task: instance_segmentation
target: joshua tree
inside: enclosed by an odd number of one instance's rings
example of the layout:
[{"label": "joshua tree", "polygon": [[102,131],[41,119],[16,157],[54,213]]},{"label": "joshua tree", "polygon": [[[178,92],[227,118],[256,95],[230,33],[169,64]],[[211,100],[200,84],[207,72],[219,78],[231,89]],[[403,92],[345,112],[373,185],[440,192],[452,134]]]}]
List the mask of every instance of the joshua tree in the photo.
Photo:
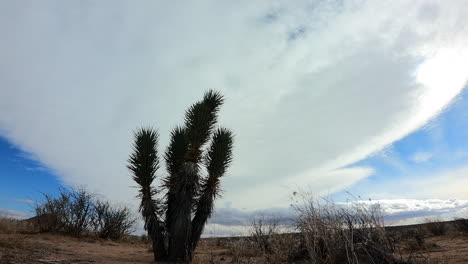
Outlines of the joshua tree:
[{"label": "joshua tree", "polygon": [[134,150],[129,159],[128,168],[133,172],[133,178],[139,186],[140,210],[145,222],[145,228],[152,239],[155,260],[184,261],[190,261],[202,233],[205,224],[213,212],[213,202],[220,192],[220,179],[225,173],[232,159],[233,134],[226,128],[215,128],[219,109],[223,102],[223,98],[219,92],[209,91],[204,94],[203,100],[192,105],[185,113],[185,122],[183,126],[177,127],[172,131],[169,145],[164,156],[167,170],[167,174],[162,180],[162,185],[159,189],[152,186],[160,165],[157,149],[158,139],[158,134],[153,128],[142,128],[135,132]]}]

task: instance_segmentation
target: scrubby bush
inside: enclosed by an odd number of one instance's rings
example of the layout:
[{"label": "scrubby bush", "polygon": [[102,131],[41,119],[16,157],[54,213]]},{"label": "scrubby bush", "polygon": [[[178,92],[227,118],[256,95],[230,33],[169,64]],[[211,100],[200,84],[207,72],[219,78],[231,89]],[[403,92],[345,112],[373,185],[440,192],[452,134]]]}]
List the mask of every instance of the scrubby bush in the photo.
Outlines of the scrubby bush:
[{"label": "scrubby bush", "polygon": [[1,216],[0,217],[0,234],[11,234],[16,233],[18,224],[18,222],[17,220]]},{"label": "scrubby bush", "polygon": [[439,220],[427,220],[425,224],[426,227],[429,232],[434,235],[437,236],[445,235],[447,233],[448,229],[448,227],[446,223]]},{"label": "scrubby bush", "polygon": [[80,236],[86,232],[94,232],[98,237],[107,238],[118,239],[132,231],[135,220],[132,216],[129,209],[125,207],[118,208],[112,206],[107,202],[97,200],[95,195],[83,188],[73,189],[60,188],[57,196],[43,193],[43,199],[35,204],[35,210],[36,216],[32,221],[39,230],[43,232],[63,232],[75,236]]},{"label": "scrubby bush", "polygon": [[230,249],[230,254],[232,258],[231,263],[238,264],[249,264],[254,263],[254,258],[255,260],[258,256],[258,251],[252,243],[248,239],[244,238],[239,238],[241,239],[237,239],[227,240],[226,246]]},{"label": "scrubby bush", "polygon": [[55,197],[49,194],[43,194],[43,201],[36,203],[35,212],[36,210],[36,221],[40,230],[43,231],[61,231],[76,236],[80,236],[82,232],[89,229],[93,212],[93,200],[94,196],[83,188],[75,189],[70,189],[60,188],[58,197]]},{"label": "scrubby bush", "polygon": [[128,208],[124,207],[114,207],[108,202],[97,200],[94,206],[94,214],[91,221],[91,225],[97,236],[101,238],[120,239],[125,235],[133,231],[133,227],[136,221],[131,212]]},{"label": "scrubby bush", "polygon": [[410,229],[409,230],[405,232],[405,238],[409,240],[408,244],[408,248],[410,251],[414,251],[419,250],[425,248],[426,244],[425,239],[425,233],[422,227],[418,225],[418,227]]},{"label": "scrubby bush", "polygon": [[337,204],[329,200],[321,198],[317,199],[309,198],[304,198],[304,203],[298,204],[295,208],[299,214],[297,223],[297,227],[301,234],[305,242],[310,257],[311,263],[322,264],[348,263],[353,264],[362,262],[379,263],[395,263],[394,253],[394,249],[391,241],[387,238],[384,226],[383,218],[378,204],[357,201],[346,204]]},{"label": "scrubby bush", "polygon": [[37,226],[41,232],[54,232],[59,231],[64,229],[66,214],[66,207],[68,207],[70,197],[68,192],[63,189],[59,189],[59,197],[54,197],[53,195],[42,193],[43,197],[42,201],[35,204],[35,209],[36,217],[32,220],[35,226]]},{"label": "scrubby bush", "polygon": [[290,227],[284,225],[280,225],[280,219],[275,217],[267,218],[262,216],[252,219],[250,227],[250,235],[249,240],[252,242],[251,245],[258,253],[256,254],[262,257],[265,263],[290,263],[303,258],[307,257],[307,250],[300,236],[296,233],[292,233]]},{"label": "scrubby bush", "polygon": [[278,221],[276,218],[266,219],[263,217],[254,218],[251,222],[250,232],[251,238],[253,242],[260,251],[267,254],[272,251],[271,240],[271,236],[278,234]]},{"label": "scrubby bush", "polygon": [[455,224],[455,225],[459,231],[465,234],[466,235],[468,235],[468,219],[464,218],[459,218],[454,220]]},{"label": "scrubby bush", "polygon": [[426,249],[423,228],[416,227],[403,232],[393,229],[387,232],[379,204],[369,201],[362,201],[356,200],[345,203],[337,203],[324,198],[313,199],[303,195],[303,201],[298,201],[294,206],[298,214],[295,224],[295,229],[292,230],[285,225],[279,225],[278,219],[261,217],[255,219],[251,222],[250,231],[250,236],[233,241],[228,247],[232,250],[233,263],[282,263],[347,264],[369,263],[380,264],[396,264],[429,263],[429,256],[420,251]]},{"label": "scrubby bush", "polygon": [[69,191],[69,197],[62,215],[64,223],[64,231],[75,236],[81,235],[84,231],[89,230],[93,215],[93,206],[94,202],[93,200],[94,196],[84,189],[80,187],[80,189]]}]

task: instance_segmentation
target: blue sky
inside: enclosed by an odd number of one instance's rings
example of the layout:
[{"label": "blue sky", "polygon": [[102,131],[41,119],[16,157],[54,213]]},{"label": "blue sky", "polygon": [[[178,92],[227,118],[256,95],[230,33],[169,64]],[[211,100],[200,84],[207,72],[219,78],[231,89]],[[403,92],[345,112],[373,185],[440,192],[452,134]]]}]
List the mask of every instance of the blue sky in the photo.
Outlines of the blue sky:
[{"label": "blue sky", "polygon": [[10,210],[15,210],[30,214],[32,214],[33,205],[30,201],[38,201],[41,197],[41,192],[55,194],[60,184],[58,178],[47,168],[38,162],[30,158],[28,154],[19,149],[2,137],[0,140],[0,172],[2,184],[0,186],[0,208]]},{"label": "blue sky", "polygon": [[[388,182],[397,182],[406,179],[410,179],[425,175],[429,176],[446,171],[462,167],[468,165],[468,118],[466,110],[468,107],[467,90],[465,89],[444,112],[431,121],[423,127],[371,156],[353,165],[362,166],[371,166],[376,170],[374,175],[355,185],[349,190],[353,193],[372,193],[362,188],[375,188]],[[382,195],[372,195],[376,198],[383,199]],[[466,179],[468,175],[458,175],[462,179]],[[417,189],[417,185],[409,187]]]},{"label": "blue sky", "polygon": [[215,88],[225,95],[226,102],[220,114],[220,125],[230,128],[236,135],[233,164],[223,182],[224,196],[215,204],[220,212],[254,211],[288,207],[292,192],[304,189],[318,195],[332,195],[339,200],[346,200],[346,190],[364,198],[380,199],[390,210],[410,211],[419,216],[450,210],[450,214],[464,213],[468,196],[464,190],[468,168],[466,150],[467,110],[468,50],[468,7],[463,0],[445,2],[433,0],[408,2],[384,0],[329,1],[301,0],[292,4],[288,1],[206,1],[200,2],[170,2],[144,1],[135,4],[128,1],[70,2],[38,1],[0,2],[0,31],[3,40],[0,44],[0,178],[0,210],[28,211],[31,205],[17,200],[38,199],[40,192],[54,192],[60,184],[71,186],[81,185],[117,203],[136,205],[134,184],[125,166],[131,149],[132,131],[143,124],[159,128],[161,153],[167,144],[171,128],[182,122],[185,108],[200,98],[207,89]]}]

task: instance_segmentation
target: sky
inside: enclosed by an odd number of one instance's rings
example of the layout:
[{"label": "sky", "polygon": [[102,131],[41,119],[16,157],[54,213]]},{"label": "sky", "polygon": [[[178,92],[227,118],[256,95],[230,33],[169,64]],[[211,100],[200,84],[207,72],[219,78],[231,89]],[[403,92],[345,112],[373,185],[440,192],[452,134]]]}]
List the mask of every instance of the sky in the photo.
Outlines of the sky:
[{"label": "sky", "polygon": [[[42,192],[54,193],[59,186],[83,186],[117,203],[136,205],[136,190],[126,167],[126,161],[131,151],[133,131],[140,126],[155,126],[160,132],[160,152],[166,147],[171,129],[182,122],[185,109],[210,89],[219,90],[227,99],[220,113],[220,124],[235,132],[234,161],[222,183],[223,195],[216,203],[216,212],[210,223],[221,233],[240,225],[257,212],[287,212],[294,192],[330,196],[345,203],[350,193],[358,197],[380,201],[388,214],[388,219],[397,223],[416,221],[422,217],[451,217],[468,213],[468,193],[463,189],[468,181],[467,116],[468,44],[468,7],[463,0],[443,1],[337,0],[283,1],[272,1],[104,1],[0,1],[0,183],[0,212],[25,218]],[[217,221],[228,216],[239,221]],[[157,175],[165,176],[162,168]]]}]

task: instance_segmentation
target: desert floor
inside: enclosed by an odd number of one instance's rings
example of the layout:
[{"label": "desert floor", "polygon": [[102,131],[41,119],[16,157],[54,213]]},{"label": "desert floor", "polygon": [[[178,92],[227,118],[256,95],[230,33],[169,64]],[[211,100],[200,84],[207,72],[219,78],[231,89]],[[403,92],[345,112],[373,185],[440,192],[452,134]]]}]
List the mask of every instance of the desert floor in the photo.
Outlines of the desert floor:
[{"label": "desert floor", "polygon": [[[32,263],[100,263],[107,264],[114,263],[118,264],[131,263],[153,263],[151,251],[148,244],[136,240],[118,242],[107,240],[98,240],[91,238],[75,238],[62,235],[57,235],[45,233],[38,233],[34,234],[0,234],[0,263],[19,263],[23,264]],[[443,236],[426,238],[426,248],[419,253],[429,258],[425,263],[468,263],[468,237],[460,235],[447,235]],[[195,263],[264,263],[260,256],[251,255],[238,260],[238,255],[229,243],[220,243],[215,239],[208,239],[203,241],[196,253]]]}]

